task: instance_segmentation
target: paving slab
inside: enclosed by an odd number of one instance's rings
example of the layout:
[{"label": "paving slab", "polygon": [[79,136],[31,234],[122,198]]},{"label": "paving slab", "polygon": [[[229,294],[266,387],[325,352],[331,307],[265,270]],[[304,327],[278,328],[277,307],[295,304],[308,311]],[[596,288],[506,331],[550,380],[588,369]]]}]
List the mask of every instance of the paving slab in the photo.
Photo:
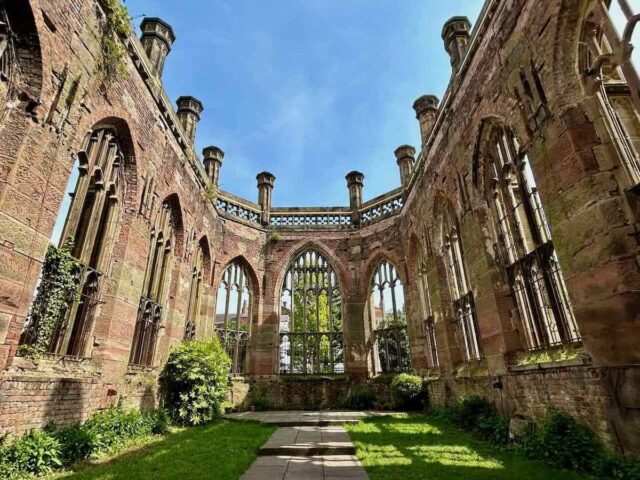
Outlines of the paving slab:
[{"label": "paving slab", "polygon": [[389,414],[381,412],[243,412],[227,415],[226,418],[236,420],[252,420],[280,426],[260,449],[259,456],[246,473],[242,476],[240,480],[369,480],[366,472],[355,455],[355,448],[342,424],[358,421],[368,416]]}]

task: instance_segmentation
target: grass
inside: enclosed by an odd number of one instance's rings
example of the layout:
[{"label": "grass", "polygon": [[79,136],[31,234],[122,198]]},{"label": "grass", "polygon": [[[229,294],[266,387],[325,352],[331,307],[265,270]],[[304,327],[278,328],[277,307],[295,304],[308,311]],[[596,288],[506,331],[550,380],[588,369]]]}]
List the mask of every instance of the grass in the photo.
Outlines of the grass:
[{"label": "grass", "polygon": [[441,480],[466,479],[481,480],[486,479],[499,480],[576,480],[589,478],[571,472],[554,469],[538,462],[530,460],[513,450],[496,448],[446,424],[423,415],[404,416],[382,417],[366,419],[358,423],[345,426],[357,449],[357,455],[363,464],[371,480],[407,480],[418,479]]},{"label": "grass", "polygon": [[246,470],[256,457],[258,449],[268,438],[276,428],[253,422],[230,422],[224,421],[203,426],[183,429],[142,445],[135,446],[113,458],[91,463],[86,462],[76,465],[73,470],[53,475],[50,479],[96,480],[175,479],[183,480],[203,478],[214,478],[218,480],[237,480]]}]

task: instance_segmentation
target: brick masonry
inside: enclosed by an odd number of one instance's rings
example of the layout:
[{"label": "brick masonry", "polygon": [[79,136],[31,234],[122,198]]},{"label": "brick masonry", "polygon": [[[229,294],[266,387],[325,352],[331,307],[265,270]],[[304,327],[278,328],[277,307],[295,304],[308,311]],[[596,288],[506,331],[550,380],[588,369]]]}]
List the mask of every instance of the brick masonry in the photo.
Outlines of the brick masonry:
[{"label": "brick masonry", "polygon": [[[593,96],[588,94],[577,68],[578,43],[584,19],[596,1],[576,0],[487,2],[485,22],[469,48],[473,50],[452,75],[446,106],[422,155],[424,159],[406,186],[406,203],[400,214],[358,229],[286,229],[273,236],[269,228],[221,215],[205,197],[202,167],[174,112],[164,111],[160,80],[139,73],[140,61],[130,61],[124,78],[103,83],[96,73],[99,51],[97,0],[63,1],[31,0],[18,6],[3,1],[14,33],[15,67],[0,106],[0,433],[18,433],[55,421],[62,424],[78,421],[122,397],[129,405],[147,409],[157,404],[156,377],[172,346],[182,341],[187,310],[193,250],[202,239],[209,249],[199,336],[212,335],[216,293],[224,268],[238,257],[249,268],[255,294],[246,381],[234,383],[234,402],[246,404],[252,385],[266,386],[281,406],[322,408],[372,376],[372,340],[368,314],[369,286],[376,263],[385,258],[396,265],[405,288],[413,366],[419,373],[427,373],[426,340],[421,331],[416,252],[426,244],[430,253],[427,264],[441,367],[429,388],[433,402],[448,402],[460,395],[480,393],[493,399],[505,413],[538,417],[549,404],[566,410],[592,425],[611,444],[626,451],[640,451],[640,275],[638,264],[640,196],[628,186],[614,141]],[[73,163],[85,135],[97,124],[116,127],[127,154],[126,194],[100,306],[92,334],[89,358],[81,360],[45,358],[34,364],[16,356],[18,342]],[[517,313],[493,246],[491,213],[483,189],[482,159],[476,153],[486,122],[504,122],[513,129],[532,166],[589,360],[585,363],[519,370],[510,367],[512,356],[525,349]],[[307,247],[322,252],[338,274],[343,297],[346,380],[294,382],[278,378],[278,315],[282,280],[290,261]],[[151,176],[156,180],[156,205],[171,195],[177,201],[180,219],[167,303],[154,368],[140,370],[127,366],[149,247],[150,221],[141,208],[144,186]],[[458,218],[470,283],[474,294],[484,359],[472,368],[464,365],[453,319],[442,254],[441,220],[446,211]],[[535,64],[545,93],[548,116],[533,132],[515,92],[522,88],[520,73]],[[430,32],[422,32],[427,41],[440,41]],[[72,80],[77,80],[77,92],[71,96]],[[637,144],[639,128],[631,138]]]}]

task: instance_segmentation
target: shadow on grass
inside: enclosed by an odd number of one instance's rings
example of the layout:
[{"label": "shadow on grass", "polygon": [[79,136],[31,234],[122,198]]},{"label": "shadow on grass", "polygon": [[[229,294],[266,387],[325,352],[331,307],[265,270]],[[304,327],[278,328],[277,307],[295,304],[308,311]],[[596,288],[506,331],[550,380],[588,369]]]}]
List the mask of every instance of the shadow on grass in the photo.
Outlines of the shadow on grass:
[{"label": "shadow on grass", "polygon": [[349,434],[357,449],[357,454],[372,480],[418,479],[441,480],[459,479],[488,480],[577,480],[589,478],[574,473],[551,468],[541,463],[530,460],[515,451],[493,447],[478,440],[445,424],[426,417],[417,415],[406,417],[385,417],[368,419],[354,425],[346,426]]},{"label": "shadow on grass", "polygon": [[159,479],[178,479],[183,480],[211,478],[218,480],[237,480],[256,458],[259,448],[276,428],[254,422],[223,422],[185,429],[134,450],[125,452],[103,463],[96,465],[80,464],[72,471],[54,477],[74,480]]}]

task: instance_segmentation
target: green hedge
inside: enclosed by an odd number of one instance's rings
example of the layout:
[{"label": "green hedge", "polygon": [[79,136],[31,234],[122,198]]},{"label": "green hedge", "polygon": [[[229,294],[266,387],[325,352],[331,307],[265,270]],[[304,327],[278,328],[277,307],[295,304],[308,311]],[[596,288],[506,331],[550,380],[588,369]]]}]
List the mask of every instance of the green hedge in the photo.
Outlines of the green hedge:
[{"label": "green hedge", "polygon": [[52,423],[41,431],[33,431],[17,439],[10,444],[0,443],[0,478],[14,480],[26,478],[30,475],[46,475],[63,466],[104,453],[114,453],[134,439],[153,434],[161,435],[168,431],[168,417],[162,409],[143,413],[114,406],[95,414],[83,424],[77,424],[57,430]]}]

